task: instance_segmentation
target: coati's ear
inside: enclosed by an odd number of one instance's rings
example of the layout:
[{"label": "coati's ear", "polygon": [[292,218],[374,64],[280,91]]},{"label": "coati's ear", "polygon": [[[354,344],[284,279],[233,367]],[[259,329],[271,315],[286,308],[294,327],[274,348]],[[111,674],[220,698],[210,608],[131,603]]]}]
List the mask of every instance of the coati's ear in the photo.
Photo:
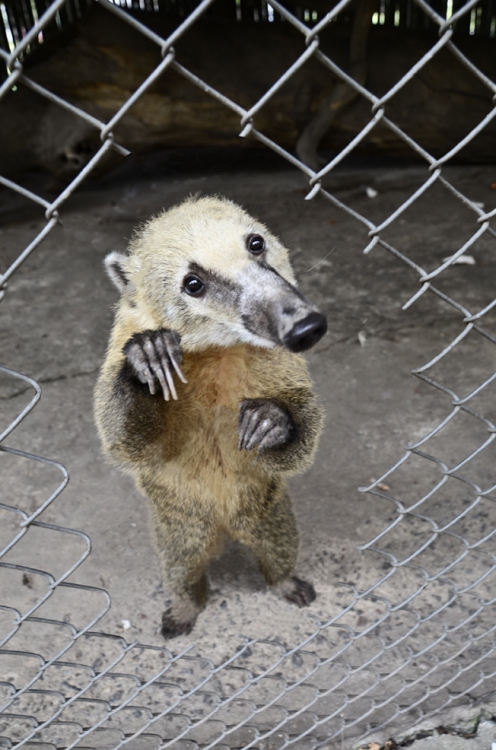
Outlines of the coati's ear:
[{"label": "coati's ear", "polygon": [[120,292],[122,292],[128,286],[130,282],[126,266],[129,257],[117,251],[113,251],[105,257],[104,264],[108,275]]}]

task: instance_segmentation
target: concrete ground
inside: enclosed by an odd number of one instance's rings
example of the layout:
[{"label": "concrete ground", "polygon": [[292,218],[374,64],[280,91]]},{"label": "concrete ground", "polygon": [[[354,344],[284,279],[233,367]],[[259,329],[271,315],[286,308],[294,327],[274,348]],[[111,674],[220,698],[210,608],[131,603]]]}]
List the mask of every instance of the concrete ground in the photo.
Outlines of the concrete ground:
[{"label": "concrete ground", "polygon": [[[92,421],[92,392],[107,342],[116,293],[103,272],[102,260],[110,250],[124,250],[135,225],[193,193],[226,195],[266,223],[289,246],[302,291],[328,315],[329,333],[308,356],[316,391],[327,412],[326,425],[314,467],[290,483],[302,533],[300,572],[314,582],[319,597],[309,611],[296,610],[266,590],[249,554],[233,546],[212,566],[210,599],[192,634],[168,644],[173,654],[194,643],[193,652],[219,663],[237,650],[243,638],[279,639],[289,649],[316,630],[314,615],[326,622],[352,600],[350,589],[339,586],[342,581],[363,591],[391,569],[384,555],[356,551],[395,518],[394,506],[384,499],[358,492],[402,457],[405,445],[425,435],[450,412],[450,398],[410,374],[440,351],[464,328],[459,313],[428,294],[403,313],[401,307],[418,289],[418,274],[378,247],[364,257],[367,234],[358,222],[322,199],[304,202],[305,186],[299,174],[277,163],[272,169],[221,160],[208,166],[161,155],[124,165],[105,179],[84,185],[63,207],[62,222],[13,278],[3,303],[0,330],[3,364],[42,382],[42,401],[6,442],[9,446],[58,460],[69,469],[71,480],[65,492],[42,514],[41,521],[84,531],[92,540],[92,553],[70,578],[72,582],[107,589],[113,607],[94,628],[152,645],[164,645],[158,629],[166,597],[151,539],[147,506],[130,479],[104,463]],[[385,232],[386,239],[429,269],[457,250],[474,230],[473,214],[441,187],[434,187]],[[394,211],[428,176],[425,168],[411,166],[351,168],[334,175],[331,187],[339,199],[377,223]],[[83,539],[44,528],[33,528],[3,559],[60,575],[84,553]],[[477,311],[494,298],[495,254],[486,235],[470,250],[477,264],[455,266],[443,275],[442,290]],[[4,453],[4,503],[32,512],[56,489],[60,476],[55,468]],[[464,395],[495,371],[496,346],[469,336],[435,372]],[[7,193],[0,216],[0,249],[3,267],[21,251],[43,225],[42,211]],[[104,606],[104,596],[91,591],[59,589],[42,614],[83,628]],[[484,440],[479,422],[468,419],[444,431],[435,449],[451,466]],[[7,592],[7,603],[23,611],[42,596],[47,584],[43,577],[1,568],[0,589]],[[454,168],[446,172],[458,188],[490,210],[496,205],[493,170],[484,167]],[[406,500],[431,480],[424,467],[414,461],[387,480],[386,490]],[[20,382],[3,375],[0,382],[2,428],[22,409],[32,395]],[[31,622],[7,646],[53,655],[62,641],[53,634],[44,638]],[[381,599],[351,610],[346,623],[358,633],[387,612]],[[475,741],[441,734],[410,745],[417,750],[469,750]],[[388,536],[391,551],[413,549],[424,541],[424,531],[413,523]],[[401,715],[371,737],[380,743],[409,731],[418,719],[403,706]],[[494,508],[485,500],[471,512],[470,526],[457,528],[462,535],[494,526]],[[377,591],[397,604],[413,581],[401,570]],[[432,571],[455,553],[452,539],[425,552]],[[18,531],[19,518],[0,509],[0,547]],[[492,445],[475,468],[484,487],[494,483]],[[452,496],[423,508],[441,523],[449,517],[450,504],[466,501]],[[485,563],[474,554],[470,570],[461,569],[459,585],[483,572]],[[484,723],[478,750],[489,750],[496,738],[491,721]],[[13,662],[5,666],[14,684],[20,685],[30,670]],[[422,604],[427,608],[447,594],[441,583],[432,585]],[[491,387],[479,396],[478,408],[495,415]],[[408,642],[415,649],[439,627],[432,624]],[[48,195],[61,188],[33,175],[37,189]],[[478,594],[494,598],[494,574],[490,574]],[[453,615],[465,619],[474,604],[463,599]],[[341,746],[350,747],[359,730],[349,729]],[[429,656],[411,673],[413,679],[429,668]],[[471,696],[478,700],[491,690],[486,682]],[[366,659],[365,640],[350,659]],[[9,629],[8,616],[0,620],[0,633]],[[379,191],[374,199],[366,195],[368,185]],[[324,659],[330,644],[323,642],[320,653]],[[384,624],[385,640],[395,628]],[[380,669],[394,670],[385,659]],[[101,661],[111,657],[102,648]]]},{"label": "concrete ground", "polygon": [[437,733],[431,737],[415,740],[409,747],[413,750],[470,750],[475,744],[476,750],[494,750],[496,743],[496,727],[493,721],[487,721],[480,724],[477,733],[475,737],[467,738],[454,735]]}]

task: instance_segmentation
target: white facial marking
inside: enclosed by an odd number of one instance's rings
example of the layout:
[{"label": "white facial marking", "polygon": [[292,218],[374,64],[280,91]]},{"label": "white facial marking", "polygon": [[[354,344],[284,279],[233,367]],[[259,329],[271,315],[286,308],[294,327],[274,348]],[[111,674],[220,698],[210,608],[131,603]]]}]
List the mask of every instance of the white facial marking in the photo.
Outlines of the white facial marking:
[{"label": "white facial marking", "polygon": [[[260,347],[271,348],[282,343],[282,336],[294,325],[295,319],[314,309],[297,291],[286,248],[262,225],[233,203],[220,198],[202,198],[188,201],[165,212],[146,224],[131,243],[129,261],[137,291],[137,305],[146,309],[159,325],[175,330],[181,335],[183,349],[200,350],[210,346],[229,347],[238,344],[249,344]],[[188,295],[184,288],[184,278],[192,272],[205,282],[205,292],[196,297]],[[259,254],[250,253],[246,238],[259,234],[265,242],[265,249]],[[287,310],[294,310],[293,319]],[[202,278],[201,271],[203,267],[206,278]],[[225,279],[225,291],[221,287]]]}]

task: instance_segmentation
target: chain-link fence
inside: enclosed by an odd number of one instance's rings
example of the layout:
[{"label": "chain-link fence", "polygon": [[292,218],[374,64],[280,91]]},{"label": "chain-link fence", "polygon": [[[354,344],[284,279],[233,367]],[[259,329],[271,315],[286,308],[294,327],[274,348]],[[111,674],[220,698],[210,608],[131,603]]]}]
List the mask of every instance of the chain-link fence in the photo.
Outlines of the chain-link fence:
[{"label": "chain-link fence", "polygon": [[[418,440],[409,444],[395,465],[362,490],[392,508],[392,517],[359,552],[389,564],[375,567],[375,581],[364,590],[343,582],[339,608],[325,621],[309,616],[307,634],[290,644],[272,639],[249,639],[220,664],[189,651],[125,641],[124,636],[94,630],[111,605],[106,591],[69,580],[90,554],[91,541],[83,532],[43,521],[43,513],[57,501],[69,478],[66,469],[54,460],[15,449],[15,430],[38,403],[41,391],[37,381],[4,367],[4,377],[20,380],[35,392],[31,400],[1,434],[2,464],[25,475],[36,462],[58,475],[58,487],[32,506],[15,498],[0,504],[2,600],[0,607],[0,748],[85,748],[182,749],[319,747],[393,726],[404,731],[424,717],[435,716],[448,706],[486,698],[494,689],[496,672],[494,507],[496,487],[490,447],[496,435],[489,396],[496,376],[490,372],[463,391],[452,386],[449,376],[452,356],[468,345],[467,370],[483,341],[490,347],[496,343],[491,317],[496,300],[473,308],[445,293],[443,278],[452,266],[476,257],[481,238],[490,243],[496,236],[492,223],[496,214],[469,199],[447,179],[445,167],[496,117],[496,105],[466,136],[440,158],[434,157],[387,116],[390,102],[440,51],[449,51],[494,98],[496,84],[469,61],[453,41],[455,22],[477,17],[477,0],[442,15],[424,0],[416,0],[416,10],[438,29],[438,42],[381,98],[346,73],[320,48],[319,33],[349,8],[351,0],[341,0],[311,27],[276,0],[265,7],[296,29],[306,44],[302,54],[258,101],[245,109],[185,67],[173,47],[216,1],[204,0],[164,39],[116,4],[103,0],[98,5],[155,43],[161,61],[108,122],[103,122],[36,82],[24,70],[24,59],[52,21],[76,5],[56,0],[41,13],[31,4],[31,26],[18,34],[4,4],[0,5],[9,49],[0,49],[7,71],[0,95],[7,98],[14,87],[27,87],[81,119],[99,134],[101,146],[65,189],[50,202],[12,180],[0,175],[0,184],[44,208],[45,225],[2,272],[2,296],[9,294],[8,282],[59,222],[59,210],[111,150],[127,155],[126,144],[117,143],[113,134],[120,121],[159,77],[173,70],[239,117],[239,135],[259,141],[303,173],[309,184],[305,200],[323,198],[365,227],[369,239],[364,250],[372,264],[382,249],[416,274],[420,286],[402,308],[406,309],[430,295],[457,317],[456,334],[414,374],[434,389],[449,412]],[[257,114],[311,57],[370,104],[370,117],[365,127],[320,171],[313,170],[256,127]],[[381,223],[372,222],[325,187],[326,177],[379,123],[405,143],[426,167],[422,185]],[[388,240],[388,230],[437,183],[472,213],[472,234],[460,242],[456,252],[439,264],[421,265]],[[451,461],[436,451],[436,439],[449,430],[470,431],[476,422],[482,437],[463,456]],[[27,551],[54,545],[69,534],[74,540],[55,571],[36,566]],[[84,602],[85,622],[70,622],[62,615],[71,596]],[[402,472],[413,465],[416,482],[402,481]],[[19,579],[34,593],[28,601]],[[394,477],[399,490],[394,496],[389,489]],[[475,518],[483,508],[486,524]]]}]

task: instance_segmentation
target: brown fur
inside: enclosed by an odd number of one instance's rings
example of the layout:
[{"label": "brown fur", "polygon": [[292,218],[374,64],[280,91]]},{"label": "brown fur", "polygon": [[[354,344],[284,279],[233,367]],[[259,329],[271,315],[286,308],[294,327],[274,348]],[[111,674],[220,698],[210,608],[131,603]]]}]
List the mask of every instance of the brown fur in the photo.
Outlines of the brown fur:
[{"label": "brown fur", "polygon": [[[119,306],[107,356],[96,388],[95,401],[96,421],[105,451],[111,460],[133,475],[140,490],[152,501],[160,552],[163,558],[165,579],[176,600],[164,616],[163,632],[168,636],[190,631],[200,607],[205,605],[207,590],[205,574],[209,562],[221,549],[226,535],[250,547],[256,555],[262,572],[270,585],[281,585],[283,594],[292,599],[288,592],[304,582],[292,578],[298,550],[298,532],[283,476],[300,472],[311,464],[322,422],[322,416],[311,391],[311,384],[303,358],[280,347],[266,348],[245,344],[230,346],[208,346],[203,350],[183,351],[182,370],[188,383],[176,382],[178,400],[165,401],[160,395],[151,395],[147,386],[137,380],[130,369],[123,348],[136,332],[163,327],[167,321],[160,320],[143,304],[136,305],[136,298],[146,299],[146,290],[142,287],[136,292],[124,293]],[[290,439],[282,445],[261,451],[238,449],[238,422],[241,403],[248,399],[262,399],[277,404],[289,415],[293,428]]]}]

